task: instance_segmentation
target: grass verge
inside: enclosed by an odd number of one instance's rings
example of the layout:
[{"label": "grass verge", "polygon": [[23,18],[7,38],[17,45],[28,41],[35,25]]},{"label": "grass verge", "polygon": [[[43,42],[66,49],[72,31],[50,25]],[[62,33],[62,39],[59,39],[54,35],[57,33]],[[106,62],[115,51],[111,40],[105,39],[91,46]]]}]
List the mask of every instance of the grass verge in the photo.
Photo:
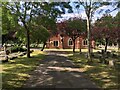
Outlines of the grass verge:
[{"label": "grass verge", "polygon": [[[109,89],[114,88],[118,88],[116,89],[120,88],[120,84],[119,86],[120,82],[119,83],[120,78],[119,78],[120,76],[120,72],[119,74],[120,70],[120,63],[118,62],[117,61],[117,66],[113,68],[112,68],[105,64],[99,63],[97,62],[99,62],[98,59],[94,59],[93,57],[93,63],[89,64],[85,63],[87,62],[87,57],[86,59],[84,54],[79,55],[81,54],[75,54],[68,57],[77,65],[77,66],[83,70],[83,74],[84,72],[86,76],[91,80],[96,83],[96,85],[100,86],[101,88],[105,88],[109,90]],[[118,58],[119,59],[120,61],[120,58]]]},{"label": "grass verge", "polygon": [[29,74],[31,74],[29,73],[35,69],[38,64],[39,66],[39,61],[44,58],[44,54],[42,52],[38,51],[33,51],[35,52],[31,53],[32,58],[27,58],[26,55],[22,57],[16,58],[18,59],[11,60],[7,63],[0,64],[0,65],[2,68],[1,75],[2,73],[2,88],[8,88],[6,89],[10,88],[8,89],[13,88],[17,88],[21,87],[24,83],[30,76]]}]

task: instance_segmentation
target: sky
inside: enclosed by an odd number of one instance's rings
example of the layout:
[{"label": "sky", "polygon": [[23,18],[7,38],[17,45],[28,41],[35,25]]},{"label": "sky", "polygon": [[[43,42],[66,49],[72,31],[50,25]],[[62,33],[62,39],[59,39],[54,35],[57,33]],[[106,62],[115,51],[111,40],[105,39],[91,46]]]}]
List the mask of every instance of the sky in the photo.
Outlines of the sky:
[{"label": "sky", "polygon": [[[75,4],[74,2],[73,4],[73,0],[70,4],[72,6],[73,12],[74,13],[69,13],[65,12],[67,13],[60,15],[63,17],[61,18],[57,18],[57,22],[60,22],[66,19],[69,19],[71,17],[80,17],[84,19],[86,18],[86,14],[83,6],[81,4],[79,10],[76,9]],[[104,13],[105,15],[105,10],[109,9],[112,10],[115,8],[110,5],[109,6],[105,6],[101,7],[97,10],[93,16],[92,21],[92,23],[96,22],[94,21],[102,17],[103,15]],[[117,12],[118,14],[118,10],[116,10],[110,13],[113,17],[116,16]],[[99,14],[98,12],[102,9],[104,9],[103,12]],[[26,13],[30,13],[30,11],[29,11]],[[21,3],[22,5],[22,2]],[[22,12],[22,11],[21,10],[21,12]]]},{"label": "sky", "polygon": [[[73,9],[73,13],[68,13],[62,14],[62,18],[63,16],[62,20],[61,18],[56,19],[58,20],[58,22],[65,20],[64,19],[69,19],[71,17],[80,17],[84,19],[86,18],[86,16],[83,6],[80,6],[79,11],[75,8],[75,4],[74,3],[70,3],[70,5],[71,5]],[[108,5],[110,6],[106,6],[100,7],[94,14],[92,19],[94,24],[95,20],[96,20],[102,17],[103,15],[104,13],[105,15],[105,10],[109,9],[112,10],[115,8],[111,6],[113,5]],[[110,13],[113,17],[116,16],[117,12],[118,14],[118,10],[115,10]],[[102,9],[104,9],[102,13],[99,14],[98,12]]]}]

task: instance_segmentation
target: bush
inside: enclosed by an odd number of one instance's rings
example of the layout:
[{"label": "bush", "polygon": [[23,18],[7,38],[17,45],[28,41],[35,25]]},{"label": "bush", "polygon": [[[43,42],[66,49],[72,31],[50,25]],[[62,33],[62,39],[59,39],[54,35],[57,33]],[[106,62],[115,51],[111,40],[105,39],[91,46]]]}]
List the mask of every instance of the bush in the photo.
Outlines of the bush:
[{"label": "bush", "polygon": [[10,51],[8,50],[6,50],[6,54],[9,55]]},{"label": "bush", "polygon": [[17,51],[23,52],[28,50],[25,48],[23,48],[19,46],[14,46],[16,47],[11,47],[11,52],[19,52]]}]

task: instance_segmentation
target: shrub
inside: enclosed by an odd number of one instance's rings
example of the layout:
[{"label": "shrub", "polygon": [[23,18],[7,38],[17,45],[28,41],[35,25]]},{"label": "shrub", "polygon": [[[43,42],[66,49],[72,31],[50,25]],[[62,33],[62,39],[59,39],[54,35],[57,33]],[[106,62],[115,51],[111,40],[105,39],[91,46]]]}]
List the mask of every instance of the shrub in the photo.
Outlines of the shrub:
[{"label": "shrub", "polygon": [[19,52],[17,51],[23,52],[27,50],[26,48],[23,48],[19,46],[14,46],[16,47],[11,47],[11,52]]},{"label": "shrub", "polygon": [[6,50],[6,54],[9,55],[10,51],[8,50]]}]

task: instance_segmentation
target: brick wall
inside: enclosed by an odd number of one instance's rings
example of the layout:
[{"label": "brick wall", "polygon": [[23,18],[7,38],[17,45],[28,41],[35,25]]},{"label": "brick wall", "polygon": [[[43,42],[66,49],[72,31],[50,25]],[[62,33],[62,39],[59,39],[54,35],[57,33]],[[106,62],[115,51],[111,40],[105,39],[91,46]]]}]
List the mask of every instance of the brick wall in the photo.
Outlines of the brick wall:
[{"label": "brick wall", "polygon": [[[50,49],[54,48],[59,49],[64,47],[64,49],[68,49],[73,48],[73,45],[68,45],[68,44],[70,37],[66,36],[64,36],[63,41],[63,43],[62,42],[62,38],[59,34],[55,36],[51,36],[48,40],[46,46],[46,48],[52,48]],[[78,37],[75,42],[75,46],[76,44],[75,48],[78,49],[81,47],[82,48],[87,48],[87,45],[84,45],[84,40],[86,40],[81,37]],[[95,47],[95,42],[93,39],[91,42],[92,47]],[[54,46],[54,41],[58,41],[58,46]],[[63,44],[63,46],[61,45]]]}]

